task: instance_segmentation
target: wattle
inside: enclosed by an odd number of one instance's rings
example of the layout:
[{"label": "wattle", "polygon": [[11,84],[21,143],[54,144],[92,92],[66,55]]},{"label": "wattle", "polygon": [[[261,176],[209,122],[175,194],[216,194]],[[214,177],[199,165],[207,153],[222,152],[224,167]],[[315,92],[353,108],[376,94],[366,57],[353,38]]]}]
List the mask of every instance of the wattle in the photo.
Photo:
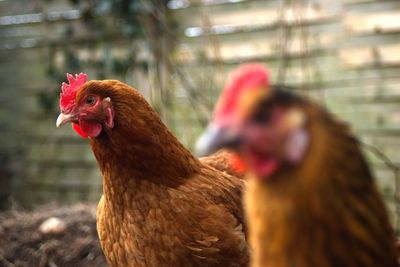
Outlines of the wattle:
[{"label": "wattle", "polygon": [[101,132],[102,130],[102,126],[99,122],[93,121],[89,121],[83,120],[78,124],[73,123],[73,128],[81,137],[85,138],[89,137],[93,138],[98,136]]},{"label": "wattle", "polygon": [[279,165],[279,161],[275,159],[265,159],[263,160],[261,159],[254,162],[250,163],[251,164],[254,171],[257,175],[260,178],[265,180],[272,176],[278,169]]},{"label": "wattle", "polygon": [[247,162],[248,168],[254,172],[259,179],[267,180],[277,171],[280,165],[280,161],[277,159],[271,156],[266,155],[262,155],[253,151],[248,154],[247,155]]},{"label": "wattle", "polygon": [[88,135],[84,132],[83,131],[79,125],[80,124],[72,123],[72,127],[75,132],[83,138],[88,138]]}]

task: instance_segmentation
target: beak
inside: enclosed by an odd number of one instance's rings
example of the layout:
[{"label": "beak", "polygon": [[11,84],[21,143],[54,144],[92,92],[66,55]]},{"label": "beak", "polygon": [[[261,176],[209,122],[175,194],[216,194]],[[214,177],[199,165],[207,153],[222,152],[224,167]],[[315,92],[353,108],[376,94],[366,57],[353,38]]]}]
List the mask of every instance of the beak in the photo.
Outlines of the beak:
[{"label": "beak", "polygon": [[222,128],[215,125],[209,125],[206,130],[199,138],[196,143],[196,154],[200,157],[208,155],[213,153],[223,148],[236,149],[238,148],[242,140],[240,133],[231,129],[232,128],[226,127]]},{"label": "beak", "polygon": [[56,124],[56,126],[57,128],[64,124],[72,121],[76,119],[76,116],[72,114],[70,114],[60,113],[60,114],[57,119]]}]

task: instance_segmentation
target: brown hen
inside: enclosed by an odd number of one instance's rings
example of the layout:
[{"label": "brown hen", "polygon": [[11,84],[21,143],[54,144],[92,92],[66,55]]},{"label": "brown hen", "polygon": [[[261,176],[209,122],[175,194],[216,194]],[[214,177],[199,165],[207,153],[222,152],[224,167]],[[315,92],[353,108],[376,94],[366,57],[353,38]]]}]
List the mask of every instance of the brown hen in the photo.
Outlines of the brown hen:
[{"label": "brown hen", "polygon": [[147,102],[136,90],[121,82],[112,80],[98,81],[88,81],[80,76],[69,77],[70,85],[64,84],[61,96],[61,113],[57,122],[58,126],[66,122],[72,122],[74,128],[80,135],[90,137],[91,146],[103,176],[103,194],[98,206],[97,226],[101,245],[110,266],[246,266],[250,257],[244,233],[244,222],[241,201],[243,180],[212,168],[195,158],[170,132]]}]

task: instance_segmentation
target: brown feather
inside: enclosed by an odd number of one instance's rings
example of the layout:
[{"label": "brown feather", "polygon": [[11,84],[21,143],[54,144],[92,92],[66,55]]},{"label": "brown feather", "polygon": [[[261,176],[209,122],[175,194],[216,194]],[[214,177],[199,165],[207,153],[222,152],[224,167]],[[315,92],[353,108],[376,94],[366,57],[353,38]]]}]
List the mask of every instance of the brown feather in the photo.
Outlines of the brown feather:
[{"label": "brown feather", "polygon": [[244,232],[236,230],[244,223],[241,199],[243,180],[224,173],[200,162],[173,136],[146,101],[136,90],[118,81],[91,81],[86,83],[78,94],[78,102],[88,94],[98,94],[111,99],[115,113],[115,126],[112,130],[105,128],[99,137],[89,140],[103,176],[103,194],[98,207],[98,219],[97,226],[102,247],[110,266],[247,266],[249,255]]}]

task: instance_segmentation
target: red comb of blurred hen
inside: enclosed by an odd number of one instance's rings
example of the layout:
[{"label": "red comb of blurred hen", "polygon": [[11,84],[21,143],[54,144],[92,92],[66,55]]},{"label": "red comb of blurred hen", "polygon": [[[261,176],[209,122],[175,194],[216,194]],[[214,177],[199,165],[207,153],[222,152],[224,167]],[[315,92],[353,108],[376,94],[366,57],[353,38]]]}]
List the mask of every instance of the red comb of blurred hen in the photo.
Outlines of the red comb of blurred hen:
[{"label": "red comb of blurred hen", "polygon": [[72,108],[75,102],[75,99],[77,92],[82,85],[87,81],[87,74],[83,73],[77,74],[75,74],[75,78],[72,74],[67,73],[67,75],[68,83],[63,82],[61,87],[62,91],[60,95],[60,106],[62,111],[66,111]]},{"label": "red comb of blurred hen", "polygon": [[270,84],[269,71],[266,66],[261,64],[255,63],[249,63],[243,65],[234,71],[231,75],[229,80],[223,89],[223,93],[217,105],[215,113],[215,120],[218,124],[223,125],[233,119],[231,115],[236,107],[239,97],[240,93],[245,89],[249,89],[268,88]]}]

